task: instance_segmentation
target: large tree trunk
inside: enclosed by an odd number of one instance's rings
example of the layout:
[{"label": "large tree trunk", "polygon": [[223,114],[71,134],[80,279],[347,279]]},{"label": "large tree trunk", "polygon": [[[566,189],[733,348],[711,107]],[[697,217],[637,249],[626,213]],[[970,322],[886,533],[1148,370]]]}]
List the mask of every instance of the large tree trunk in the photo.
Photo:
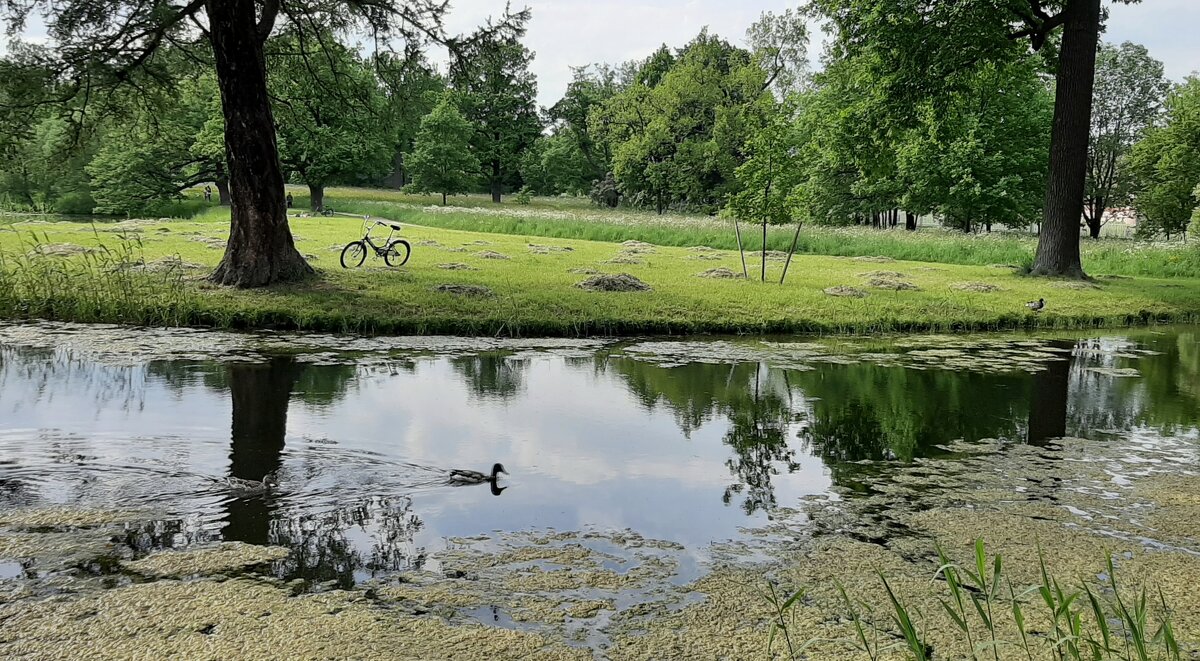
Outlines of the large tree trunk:
[{"label": "large tree trunk", "polygon": [[310,195],[310,208],[315,211],[321,211],[324,207],[324,186],[320,185],[308,184]]},{"label": "large tree trunk", "polygon": [[491,190],[492,201],[497,204],[501,203],[502,189],[500,161],[492,161]]},{"label": "large tree trunk", "polygon": [[254,287],[303,278],[314,272],[296,249],[287,223],[283,178],[279,163],[274,124],[267,90],[262,38],[258,30],[254,0],[208,0],[206,7],[225,124],[225,138],[231,198],[231,223],[229,240],[222,260],[210,279],[217,283],[241,287]]},{"label": "large tree trunk", "polygon": [[1066,16],[1056,79],[1056,98],[1052,133],[1048,184],[1045,201],[1043,226],[1032,271],[1033,274],[1085,278],[1080,256],[1079,226],[1085,191],[1089,137],[1096,55],[1099,36],[1100,0],[1069,0],[1063,10]]},{"label": "large tree trunk", "polygon": [[915,214],[905,211],[905,229],[908,231],[916,231],[917,227],[917,217]]}]

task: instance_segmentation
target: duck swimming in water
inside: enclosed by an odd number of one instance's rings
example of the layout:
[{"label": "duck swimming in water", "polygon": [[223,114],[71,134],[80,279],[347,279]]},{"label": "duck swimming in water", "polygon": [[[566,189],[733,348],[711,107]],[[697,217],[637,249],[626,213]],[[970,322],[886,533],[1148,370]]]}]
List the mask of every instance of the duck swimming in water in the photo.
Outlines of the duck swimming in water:
[{"label": "duck swimming in water", "polygon": [[278,482],[276,477],[273,472],[265,474],[261,481],[240,478],[229,476],[216,481],[232,491],[242,494],[251,494],[268,492],[278,486]]},{"label": "duck swimming in water", "polygon": [[494,487],[499,473],[509,474],[500,463],[494,464],[490,475],[485,474],[477,471],[464,469],[451,469],[447,478],[447,483],[454,486],[464,486],[491,483]]}]

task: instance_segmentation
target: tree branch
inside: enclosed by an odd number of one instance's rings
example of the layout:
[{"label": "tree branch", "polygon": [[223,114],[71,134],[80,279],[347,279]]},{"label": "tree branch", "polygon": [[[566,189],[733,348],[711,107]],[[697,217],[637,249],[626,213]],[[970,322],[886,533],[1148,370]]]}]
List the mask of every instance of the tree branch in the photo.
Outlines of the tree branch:
[{"label": "tree branch", "polygon": [[264,0],[261,16],[256,26],[257,34],[260,42],[265,42],[270,35],[274,27],[277,15],[280,8],[280,0]]}]

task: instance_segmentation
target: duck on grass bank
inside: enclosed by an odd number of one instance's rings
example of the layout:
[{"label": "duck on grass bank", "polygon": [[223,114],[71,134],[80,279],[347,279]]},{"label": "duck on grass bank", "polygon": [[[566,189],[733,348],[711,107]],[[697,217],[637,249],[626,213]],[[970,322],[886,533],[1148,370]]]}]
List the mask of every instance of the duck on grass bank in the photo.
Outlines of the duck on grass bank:
[{"label": "duck on grass bank", "polygon": [[501,463],[495,463],[492,468],[490,475],[477,471],[465,469],[451,469],[445,482],[452,486],[467,486],[485,484],[489,484],[492,494],[498,496],[506,487],[499,487],[497,483],[499,473],[508,474]]},{"label": "duck on grass bank", "polygon": [[1045,308],[1045,302],[1044,298],[1040,298],[1036,301],[1032,301],[1025,304],[1025,306],[1031,310],[1036,313],[1039,312]]}]

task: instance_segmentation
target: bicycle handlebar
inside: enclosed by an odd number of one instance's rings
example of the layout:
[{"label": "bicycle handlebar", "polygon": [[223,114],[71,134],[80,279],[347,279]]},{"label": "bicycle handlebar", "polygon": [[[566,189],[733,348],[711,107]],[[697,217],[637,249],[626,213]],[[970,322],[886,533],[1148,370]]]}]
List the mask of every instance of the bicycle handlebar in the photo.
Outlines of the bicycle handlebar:
[{"label": "bicycle handlebar", "polygon": [[395,231],[400,231],[402,226],[398,223],[394,224],[389,222],[384,222],[376,219],[368,230],[368,233],[372,229],[377,226],[381,226],[388,227]]}]

